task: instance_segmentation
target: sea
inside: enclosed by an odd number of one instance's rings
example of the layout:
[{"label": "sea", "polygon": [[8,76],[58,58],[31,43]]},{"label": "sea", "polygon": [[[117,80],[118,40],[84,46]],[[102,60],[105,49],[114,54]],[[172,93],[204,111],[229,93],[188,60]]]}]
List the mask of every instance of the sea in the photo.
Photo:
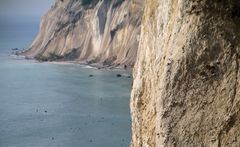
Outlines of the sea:
[{"label": "sea", "polygon": [[[0,21],[0,147],[129,147],[131,138],[131,121],[129,105],[132,79],[127,72],[119,70],[101,70],[77,64],[51,63],[40,63],[33,60],[29,60],[11,55],[12,48],[27,48],[36,35],[39,29],[39,20],[33,20],[29,21]],[[117,74],[124,75],[118,78]]]}]

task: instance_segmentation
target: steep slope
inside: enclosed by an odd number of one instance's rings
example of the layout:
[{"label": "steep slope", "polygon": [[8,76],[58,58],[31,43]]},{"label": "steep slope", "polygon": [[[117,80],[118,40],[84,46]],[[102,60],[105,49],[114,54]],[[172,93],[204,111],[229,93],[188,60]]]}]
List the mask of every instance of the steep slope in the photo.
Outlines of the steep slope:
[{"label": "steep slope", "polygon": [[137,60],[134,69],[134,80],[131,103],[131,110],[133,122],[133,126],[132,147],[202,147],[237,147],[240,143],[240,74],[239,68],[240,60],[240,0],[147,0],[145,6],[142,30],[140,40],[140,45]]},{"label": "steep slope", "polygon": [[55,4],[47,14],[43,17],[39,33],[29,48],[24,54],[29,57],[34,57],[39,60],[47,61],[56,60],[73,60],[78,62],[97,63],[104,65],[111,65],[115,66],[122,65],[131,67],[135,61],[138,44],[138,40],[137,38],[140,32],[140,27],[143,8],[143,2],[140,0],[95,0],[56,0]]}]

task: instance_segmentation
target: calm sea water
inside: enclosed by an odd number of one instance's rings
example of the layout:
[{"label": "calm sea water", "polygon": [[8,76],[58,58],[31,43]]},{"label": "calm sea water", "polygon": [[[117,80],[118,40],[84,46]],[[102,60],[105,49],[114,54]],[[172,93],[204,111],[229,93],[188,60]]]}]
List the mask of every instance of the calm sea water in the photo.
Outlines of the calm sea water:
[{"label": "calm sea water", "polygon": [[[117,78],[116,73],[127,74],[119,71],[108,71],[86,68],[79,65],[67,64],[61,64],[39,63],[34,61],[30,61],[8,56],[10,48],[18,47],[23,48],[27,46],[36,34],[38,25],[29,23],[25,25],[23,24],[1,24],[0,35],[0,147],[122,147],[128,147],[130,143],[131,127],[129,104],[131,84],[132,79],[125,77]],[[90,74],[95,76],[89,78]]]},{"label": "calm sea water", "polygon": [[39,20],[32,18],[32,20],[24,20],[19,18],[15,20],[10,20],[2,19],[0,16],[0,51],[1,55],[3,53],[10,52],[12,48],[17,48],[22,49],[29,46],[32,40],[33,40],[37,33],[39,28]]}]

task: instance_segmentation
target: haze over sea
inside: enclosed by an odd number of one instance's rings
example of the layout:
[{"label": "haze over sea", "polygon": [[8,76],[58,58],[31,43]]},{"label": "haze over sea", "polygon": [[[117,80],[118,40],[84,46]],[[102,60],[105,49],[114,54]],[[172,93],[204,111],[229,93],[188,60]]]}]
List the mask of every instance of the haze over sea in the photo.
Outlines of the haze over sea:
[{"label": "haze over sea", "polygon": [[[129,106],[130,92],[132,79],[125,76],[118,78],[115,74],[127,75],[122,71],[114,71],[100,70],[89,68],[74,64],[63,64],[41,63],[34,61],[26,60],[10,56],[11,48],[26,48],[31,42],[37,34],[41,15],[53,3],[46,0],[37,0],[30,4],[24,3],[30,0],[23,0],[23,4],[16,0],[3,0],[0,4],[0,75],[0,147],[122,147],[126,147],[130,145],[131,128],[130,113]],[[3,7],[11,6],[16,4],[15,8],[22,6],[27,12],[22,9],[8,8],[17,11],[13,14],[7,13],[8,9]],[[35,6],[45,5],[42,8],[30,15],[31,11],[34,11]],[[88,76],[93,74],[93,78]],[[18,11],[21,11],[18,16]]]}]

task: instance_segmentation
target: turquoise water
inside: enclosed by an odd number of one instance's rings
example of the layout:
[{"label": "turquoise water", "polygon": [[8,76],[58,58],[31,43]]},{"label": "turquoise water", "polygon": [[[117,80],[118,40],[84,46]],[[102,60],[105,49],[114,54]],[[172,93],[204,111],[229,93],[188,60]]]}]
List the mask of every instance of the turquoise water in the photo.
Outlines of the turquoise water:
[{"label": "turquoise water", "polygon": [[[120,71],[109,71],[86,68],[79,65],[69,64],[62,64],[40,63],[8,56],[9,48],[20,47],[25,47],[30,43],[37,31],[35,25],[28,24],[29,26],[22,25],[22,30],[7,25],[5,29],[0,29],[0,32],[5,32],[5,35],[0,36],[0,147],[122,147],[128,147],[130,143],[131,129],[130,113],[129,106],[130,92],[132,79],[123,76],[119,78],[115,74],[127,74]],[[89,75],[95,75],[90,78]]]}]

